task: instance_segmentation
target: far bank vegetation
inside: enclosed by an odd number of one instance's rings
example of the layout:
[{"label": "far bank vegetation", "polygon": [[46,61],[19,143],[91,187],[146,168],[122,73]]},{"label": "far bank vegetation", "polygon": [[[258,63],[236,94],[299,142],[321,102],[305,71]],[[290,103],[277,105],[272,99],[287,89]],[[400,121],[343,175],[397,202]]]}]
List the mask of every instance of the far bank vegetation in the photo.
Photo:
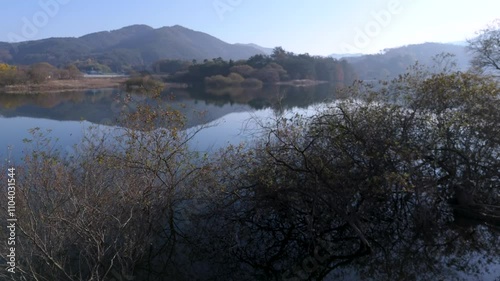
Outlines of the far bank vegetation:
[{"label": "far bank vegetation", "polygon": [[195,60],[189,62],[178,60],[162,60],[153,64],[153,72],[158,75],[166,75],[166,81],[190,84],[203,84],[209,88],[232,88],[236,87],[251,88],[260,88],[265,84],[275,84],[300,80],[350,84],[357,78],[351,66],[344,60],[340,61],[329,57],[312,56],[308,54],[296,54],[286,51],[280,47],[276,47],[271,55],[255,55],[246,60],[228,61],[221,58],[205,59],[202,63]]}]

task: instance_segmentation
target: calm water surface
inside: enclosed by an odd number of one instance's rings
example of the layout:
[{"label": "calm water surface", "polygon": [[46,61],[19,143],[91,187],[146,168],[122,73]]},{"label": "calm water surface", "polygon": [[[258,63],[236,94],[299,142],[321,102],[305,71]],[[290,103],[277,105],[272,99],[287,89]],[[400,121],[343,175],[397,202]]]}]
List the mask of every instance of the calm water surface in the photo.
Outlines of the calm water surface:
[{"label": "calm water surface", "polygon": [[[140,103],[152,101],[146,95],[138,93],[127,93],[117,89],[103,89],[86,91],[32,95],[12,95],[0,94],[0,159],[12,158],[18,160],[31,147],[22,140],[32,139],[31,130],[35,128],[56,139],[60,149],[70,152],[75,144],[79,143],[89,127],[98,126],[104,130],[112,129],[121,113],[133,111]],[[264,89],[258,92],[243,92],[233,93],[224,91],[207,93],[202,90],[168,89],[162,95],[162,101],[165,105],[180,110],[187,118],[187,130],[193,130],[204,124],[208,127],[198,133],[192,144],[195,149],[206,151],[213,151],[228,145],[252,141],[257,126],[254,119],[267,120],[272,117],[287,112],[296,112],[307,113],[313,112],[315,105],[334,98],[334,89],[327,84],[320,87],[308,88],[274,87]]]}]

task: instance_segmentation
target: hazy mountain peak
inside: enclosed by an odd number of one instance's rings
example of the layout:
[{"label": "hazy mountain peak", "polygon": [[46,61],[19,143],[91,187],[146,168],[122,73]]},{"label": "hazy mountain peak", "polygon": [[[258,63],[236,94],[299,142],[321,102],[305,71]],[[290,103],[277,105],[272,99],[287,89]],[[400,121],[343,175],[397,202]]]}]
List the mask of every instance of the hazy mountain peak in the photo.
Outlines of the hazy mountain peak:
[{"label": "hazy mountain peak", "polygon": [[181,25],[174,25],[168,28],[176,29],[185,30],[191,31],[195,31],[193,30],[188,28]]},{"label": "hazy mountain peak", "polygon": [[84,35],[78,38],[86,38],[90,37],[94,35],[101,34],[120,33],[134,33],[148,31],[153,30],[153,28],[147,25],[137,24],[135,25],[134,25],[123,27],[119,29],[107,31],[104,31],[96,32]]},{"label": "hazy mountain peak", "polygon": [[466,46],[447,43],[426,42],[419,44],[412,44],[404,46],[385,49],[378,54],[344,57],[351,64],[358,74],[361,80],[373,80],[392,78],[407,71],[407,68],[414,64],[418,61],[420,65],[425,65],[431,67],[437,63],[434,60],[435,56],[444,53],[454,54],[454,57],[450,59],[456,63],[457,70],[465,70],[469,67],[470,55],[466,50]]},{"label": "hazy mountain peak", "polygon": [[134,66],[140,65],[147,66],[158,60],[163,59],[201,60],[220,57],[224,59],[245,59],[257,54],[266,52],[254,46],[230,44],[208,34],[177,25],[169,27],[153,28],[147,25],[138,24],[121,28],[116,30],[96,32],[76,38],[54,38],[25,42],[18,47],[16,51],[11,50],[10,45],[0,43],[0,53],[4,53],[5,62],[15,64],[32,64],[38,62],[47,62],[56,66],[60,66],[77,61],[85,61],[89,59],[98,63],[106,65],[114,71],[122,71],[123,65]]}]

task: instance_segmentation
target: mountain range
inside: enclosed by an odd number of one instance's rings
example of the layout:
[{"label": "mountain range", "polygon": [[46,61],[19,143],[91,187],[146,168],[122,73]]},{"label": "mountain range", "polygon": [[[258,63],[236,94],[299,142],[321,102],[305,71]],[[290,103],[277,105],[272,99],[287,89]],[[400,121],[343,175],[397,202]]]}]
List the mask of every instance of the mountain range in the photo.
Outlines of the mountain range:
[{"label": "mountain range", "polygon": [[246,59],[257,54],[265,54],[265,48],[252,44],[230,44],[205,33],[192,30],[178,25],[155,29],[146,25],[133,25],[116,30],[99,32],[76,38],[72,37],[66,38],[53,38],[9,44],[11,43],[0,42],[0,60],[7,63],[28,65],[39,62],[47,62],[56,66],[60,66],[79,61],[93,60],[108,66],[114,71],[121,71],[124,66],[136,66],[140,65],[147,66],[160,59],[200,60],[216,58],[222,58],[228,60]]},{"label": "mountain range", "polygon": [[[156,29],[146,25],[133,25],[116,30],[92,33],[81,37],[53,38],[15,43],[0,42],[0,62],[18,65],[28,65],[40,62],[46,62],[59,67],[75,63],[82,71],[95,70],[103,72],[122,72],[132,69],[143,69],[149,67],[155,62],[162,59],[194,60],[201,61],[206,59],[221,58],[227,60],[247,59],[256,54],[271,55],[274,49],[264,47],[254,44],[230,44],[208,34],[183,27],[178,25]],[[433,64],[432,57],[442,53],[452,53],[460,71],[468,68],[471,55],[467,53],[465,43],[458,44],[428,43],[404,46],[385,50],[379,54],[368,55],[358,54],[331,54],[334,59],[345,60],[351,65],[360,79],[366,80],[391,78],[405,72],[407,68],[417,61],[421,64]]]},{"label": "mountain range", "polygon": [[382,79],[393,78],[400,74],[405,73],[410,66],[414,65],[418,61],[419,65],[424,65],[431,68],[434,66],[439,67],[438,64],[443,65],[446,61],[440,62],[439,56],[445,54],[450,54],[449,59],[456,65],[455,70],[466,71],[470,66],[470,61],[472,58],[472,53],[468,52],[466,44],[462,42],[461,44],[451,43],[426,43],[409,45],[395,48],[387,49],[378,54],[363,55],[359,54],[331,55],[334,57],[345,59],[354,69],[360,79],[365,80]]}]

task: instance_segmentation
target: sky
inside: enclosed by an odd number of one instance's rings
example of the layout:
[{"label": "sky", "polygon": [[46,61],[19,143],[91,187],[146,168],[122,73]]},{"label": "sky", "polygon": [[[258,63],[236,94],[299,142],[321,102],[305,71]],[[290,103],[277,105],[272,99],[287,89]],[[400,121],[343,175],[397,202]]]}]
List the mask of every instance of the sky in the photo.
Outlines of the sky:
[{"label": "sky", "polygon": [[500,1],[496,0],[455,1],[443,0],[21,0],[0,0],[0,42],[15,42],[55,37],[78,37],[93,32],[115,30],[132,24],[144,24],[157,28],[165,26],[181,25],[194,30],[207,33],[229,43],[252,43],[271,48],[278,46],[295,53],[308,53],[312,55],[322,55],[354,53],[377,53],[387,48],[427,42],[458,42],[473,37],[475,33],[500,18]]}]

